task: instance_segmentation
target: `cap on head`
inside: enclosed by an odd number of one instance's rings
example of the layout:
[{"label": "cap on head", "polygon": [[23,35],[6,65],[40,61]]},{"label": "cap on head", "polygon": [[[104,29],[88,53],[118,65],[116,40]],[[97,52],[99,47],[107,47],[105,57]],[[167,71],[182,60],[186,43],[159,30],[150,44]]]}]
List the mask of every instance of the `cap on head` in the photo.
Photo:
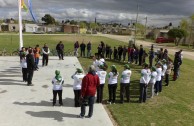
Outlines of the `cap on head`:
[{"label": "cap on head", "polygon": [[112,64],[111,69],[116,69],[116,67],[117,66],[113,65]]},{"label": "cap on head", "polygon": [[162,62],[165,63],[167,62],[166,59],[163,59]]},{"label": "cap on head", "polygon": [[78,68],[75,70],[79,73],[83,73],[83,70],[79,68]]},{"label": "cap on head", "polygon": [[56,70],[55,73],[56,75],[60,75],[60,71],[58,70]]},{"label": "cap on head", "polygon": [[124,67],[126,69],[130,69],[130,66],[127,64],[125,64]]}]

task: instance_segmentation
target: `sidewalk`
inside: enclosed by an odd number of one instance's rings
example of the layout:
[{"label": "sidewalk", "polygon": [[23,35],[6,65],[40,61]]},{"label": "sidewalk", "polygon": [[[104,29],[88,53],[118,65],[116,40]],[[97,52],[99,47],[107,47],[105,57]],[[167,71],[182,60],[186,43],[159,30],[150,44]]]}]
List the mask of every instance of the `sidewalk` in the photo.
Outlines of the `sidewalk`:
[{"label": "sidewalk", "polygon": [[[65,57],[63,61],[58,59],[57,57],[50,57],[49,63],[47,67],[41,67],[41,65],[39,70],[34,72],[34,77],[32,82],[35,86],[26,86],[26,83],[22,82],[21,71],[19,64],[19,57],[0,57],[0,102],[1,100],[0,109],[0,126],[111,126],[113,125],[109,117],[104,108],[101,104],[94,104],[94,116],[90,119],[85,118],[83,119],[77,118],[77,115],[80,114],[80,108],[74,108],[73,105],[74,102],[73,97],[74,97],[72,85],[73,81],[71,77],[77,67],[81,67],[79,61],[74,57]],[[51,79],[54,77],[56,69],[60,70],[61,74],[64,78],[65,82],[63,90],[63,107],[55,106],[57,107],[52,107],[52,88]],[[88,113],[88,107],[86,111]]]}]

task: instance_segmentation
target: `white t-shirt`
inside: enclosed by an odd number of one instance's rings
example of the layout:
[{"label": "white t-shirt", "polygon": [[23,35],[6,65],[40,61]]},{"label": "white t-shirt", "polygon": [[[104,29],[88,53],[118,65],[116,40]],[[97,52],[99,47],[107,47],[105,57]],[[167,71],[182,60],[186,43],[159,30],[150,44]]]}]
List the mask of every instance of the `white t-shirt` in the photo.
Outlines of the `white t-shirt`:
[{"label": "white t-shirt", "polygon": [[156,71],[152,71],[151,76],[150,82],[148,83],[153,84],[155,84],[156,83],[156,79],[157,73]]},{"label": "white t-shirt", "polygon": [[166,76],[165,75],[167,69],[167,65],[165,64],[163,65],[162,76]]},{"label": "white t-shirt", "polygon": [[108,74],[109,76],[108,84],[117,84],[118,80],[118,77],[119,73],[116,74],[118,75],[115,75],[111,72]]},{"label": "white t-shirt", "polygon": [[72,77],[74,80],[73,89],[76,90],[80,90],[81,89],[82,79],[83,79],[85,75],[84,74],[80,74],[78,73],[72,76]]},{"label": "white t-shirt", "polygon": [[97,75],[98,75],[100,80],[100,84],[105,84],[105,80],[107,73],[106,71],[100,70],[98,72],[97,70]]},{"label": "white t-shirt", "polygon": [[161,81],[162,72],[162,68],[156,68],[157,76],[156,77],[156,81]]},{"label": "white t-shirt", "polygon": [[97,72],[99,70],[99,66],[98,68],[99,64],[99,62],[100,61],[97,60],[93,61],[93,63],[94,67],[95,66]]},{"label": "white t-shirt", "polygon": [[26,59],[22,59],[21,62],[21,67],[23,68],[27,68],[27,64]]},{"label": "white t-shirt", "polygon": [[58,80],[54,77],[52,80],[53,88],[53,90],[62,90],[63,87],[62,86],[63,82],[64,84],[64,80],[63,77],[61,81],[56,81]]},{"label": "white t-shirt", "polygon": [[132,73],[131,70],[126,69],[126,70],[123,71],[121,77],[121,83],[130,83],[130,78]]},{"label": "white t-shirt", "polygon": [[141,71],[141,75],[142,75],[140,79],[140,83],[147,84],[149,83],[151,76],[150,77],[151,73],[150,69],[142,69]]}]

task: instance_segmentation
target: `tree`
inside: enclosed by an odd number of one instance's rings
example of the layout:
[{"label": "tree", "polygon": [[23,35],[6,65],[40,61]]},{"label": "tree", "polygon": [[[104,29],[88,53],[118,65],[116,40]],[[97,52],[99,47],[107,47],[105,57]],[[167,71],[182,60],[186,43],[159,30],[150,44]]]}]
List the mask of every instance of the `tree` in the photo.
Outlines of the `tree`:
[{"label": "tree", "polygon": [[[180,28],[186,31],[189,31],[189,25],[190,25],[187,19],[182,19],[179,25],[180,25]],[[186,41],[186,37],[185,36],[182,44],[185,45]],[[189,32],[188,34],[190,34]]]},{"label": "tree", "polygon": [[82,20],[79,24],[80,28],[86,28],[87,24],[83,21]]},{"label": "tree", "polygon": [[145,26],[142,24],[138,23],[136,24],[135,24],[137,28],[137,33],[141,35],[142,37],[145,33]]},{"label": "tree", "polygon": [[43,16],[42,18],[42,22],[43,20],[46,24],[47,25],[51,24],[55,24],[56,22],[54,18],[49,14],[45,14],[44,18]]},{"label": "tree", "polygon": [[175,38],[175,45],[178,46],[179,44],[181,39],[187,36],[187,32],[185,30],[181,29],[174,28],[174,29],[169,30],[168,35],[170,37]]}]

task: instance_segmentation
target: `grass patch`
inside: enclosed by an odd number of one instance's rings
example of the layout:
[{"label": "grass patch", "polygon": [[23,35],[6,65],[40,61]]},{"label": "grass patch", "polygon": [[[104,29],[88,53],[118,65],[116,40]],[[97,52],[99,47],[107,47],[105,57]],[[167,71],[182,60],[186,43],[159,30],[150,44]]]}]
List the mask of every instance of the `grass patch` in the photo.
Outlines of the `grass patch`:
[{"label": "grass patch", "polygon": [[[112,105],[107,105],[107,106],[117,123],[121,126],[140,126],[144,125],[147,126],[153,125],[162,126],[166,125],[173,126],[189,126],[194,125],[194,91],[192,90],[194,87],[194,77],[193,79],[194,72],[192,68],[194,68],[193,61],[184,59],[183,64],[181,67],[181,75],[179,79],[175,82],[171,80],[169,87],[164,87],[162,93],[158,96],[148,100],[145,104],[141,104],[137,103],[139,95],[139,83],[140,73],[141,67],[136,65],[130,65],[132,71],[131,84],[131,103],[118,104]],[[50,49],[55,49],[56,44],[60,41],[64,41],[63,42],[65,46],[65,50],[69,49],[73,50],[73,44],[77,39],[80,43],[84,38],[85,42],[92,41],[92,53],[97,52],[97,47],[100,41],[104,41],[107,45],[108,44],[112,46],[125,45],[127,44],[116,40],[115,40],[102,37],[86,35],[28,35],[24,35],[24,46],[30,46],[34,47],[37,43],[42,47],[44,43],[47,43]],[[0,35],[0,49],[5,48],[9,51],[16,50],[19,46],[19,42],[18,35]],[[87,70],[88,66],[92,64],[92,59],[82,58],[78,58],[84,70]],[[112,61],[107,61],[108,66],[115,64],[117,67],[120,74],[123,69],[124,63],[120,62]],[[107,82],[104,91],[104,99],[107,100],[108,98],[108,93]],[[117,93],[117,103],[119,99],[120,101],[119,94],[120,89],[118,84]],[[109,72],[110,68],[106,71]]]}]

